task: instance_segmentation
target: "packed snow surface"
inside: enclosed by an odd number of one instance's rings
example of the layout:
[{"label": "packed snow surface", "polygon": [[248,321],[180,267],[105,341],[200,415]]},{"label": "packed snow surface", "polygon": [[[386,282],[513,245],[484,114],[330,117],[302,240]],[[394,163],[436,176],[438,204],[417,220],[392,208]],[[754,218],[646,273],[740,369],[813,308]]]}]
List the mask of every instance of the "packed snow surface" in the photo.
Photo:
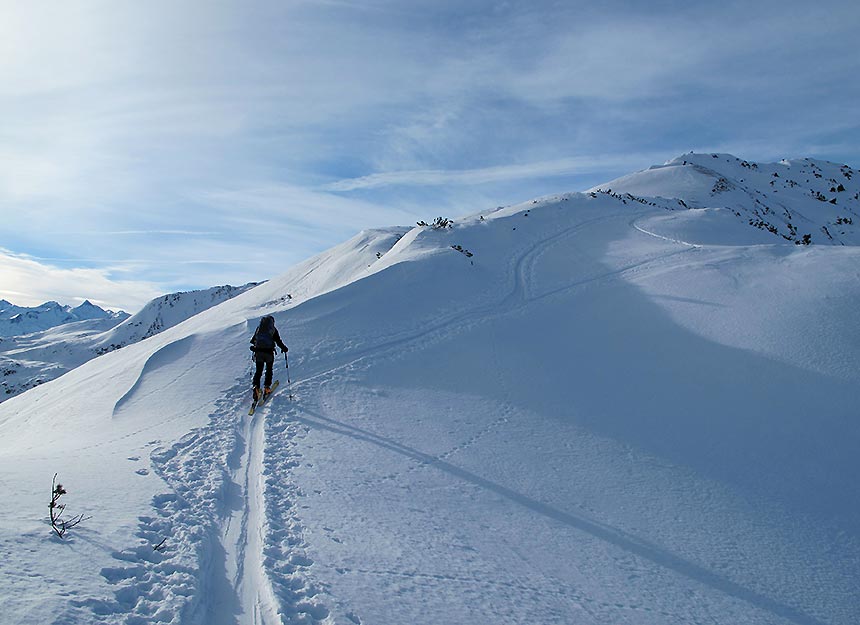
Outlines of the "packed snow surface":
[{"label": "packed snow surface", "polygon": [[[451,228],[414,227],[367,231],[267,282],[143,341],[99,357],[0,406],[0,487],[6,495],[0,514],[0,612],[4,624],[159,623],[219,625],[485,623],[853,625],[860,621],[860,426],[856,404],[860,371],[860,253],[849,225],[834,245],[811,245],[751,225],[743,202],[720,203],[696,182],[703,170],[679,163],[636,175],[640,187],[553,197],[455,220]],[[250,335],[264,314],[272,314],[291,351],[275,360],[280,389],[250,417]],[[67,514],[89,517],[58,539],[46,522],[53,473],[64,486]],[[785,207],[818,227],[836,219],[820,199]],[[647,181],[675,167],[684,183]],[[825,177],[847,170],[817,162]]]}]

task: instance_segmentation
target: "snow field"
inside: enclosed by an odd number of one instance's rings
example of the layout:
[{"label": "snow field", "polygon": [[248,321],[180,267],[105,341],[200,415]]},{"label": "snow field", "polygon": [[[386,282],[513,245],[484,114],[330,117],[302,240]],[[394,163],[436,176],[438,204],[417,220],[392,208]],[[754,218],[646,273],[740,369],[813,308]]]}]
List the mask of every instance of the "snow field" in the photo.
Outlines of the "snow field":
[{"label": "snow field", "polygon": [[[378,357],[347,368],[351,374],[326,384],[328,406],[306,410],[299,418],[322,432],[339,433],[342,444],[323,434],[309,436],[305,448],[313,448],[314,466],[342,464],[343,473],[320,485],[317,470],[297,470],[318,492],[315,526],[327,522],[337,537],[346,534],[329,520],[341,513],[350,515],[346,526],[384,552],[372,553],[358,545],[345,555],[342,541],[314,543],[333,560],[341,596],[370,597],[362,603],[371,622],[425,622],[427,613],[455,622],[573,622],[818,622],[817,609],[842,605],[841,623],[852,620],[857,541],[843,533],[856,527],[856,517],[843,519],[845,527],[821,529],[815,519],[817,489],[832,504],[848,492],[841,508],[853,516],[850,479],[856,460],[832,457],[823,473],[846,478],[837,484],[786,481],[784,471],[801,478],[808,467],[790,468],[795,459],[781,454],[802,444],[779,433],[770,441],[767,421],[758,414],[785,378],[777,371],[753,372],[767,361],[712,346],[694,334],[679,342],[675,325],[637,289],[616,278],[658,274],[680,258],[677,245],[659,254],[650,240],[633,255],[647,260],[597,272],[584,266],[592,281],[573,274],[570,288],[564,289],[550,272],[550,285],[535,284],[527,302],[459,331],[451,325],[416,338],[423,348],[388,350],[398,364],[385,367]],[[445,544],[459,544],[437,517],[451,515],[473,541],[486,533],[496,537],[512,510],[497,513],[500,498],[533,513],[514,517],[506,531],[523,542],[523,528],[535,533],[535,515],[574,528],[568,541],[559,541],[557,524],[546,530],[545,543],[514,544],[517,552],[535,554],[539,576],[547,554],[566,553],[599,580],[576,600],[558,593],[554,610],[547,609],[544,595],[509,597],[514,581],[505,582],[505,600],[486,589],[505,574],[451,575],[450,570],[474,565]],[[813,591],[806,569],[835,537],[840,549],[856,554],[833,566]],[[521,409],[467,409],[471,396],[504,397],[519,390]],[[578,588],[570,560],[561,557],[550,568],[568,572],[562,582],[535,584],[528,588]],[[462,614],[464,586],[481,584],[486,603]],[[831,388],[840,400],[821,405],[849,415],[850,387]],[[593,516],[567,512],[582,499],[602,505]],[[385,450],[407,467],[399,472],[380,469]],[[587,459],[579,473],[566,462],[572,447]],[[488,516],[476,525],[470,503],[484,490],[491,494],[474,507]],[[743,367],[708,391],[729,363]],[[581,450],[587,436],[606,450],[601,454]],[[504,550],[495,540],[485,551],[492,562]],[[367,576],[389,576],[382,593]],[[420,480],[415,473],[435,469],[444,476]],[[519,488],[483,477],[496,471]],[[844,432],[830,432],[831,449],[838,448]],[[581,556],[589,541],[597,552],[593,560]],[[514,414],[524,421],[520,433],[510,426]],[[486,369],[501,379],[479,384]],[[447,483],[444,473],[456,475],[466,486]],[[355,477],[381,472],[371,485]],[[548,479],[547,465],[556,465],[557,483]],[[643,324],[623,331],[626,316]],[[427,578],[447,580],[442,587],[425,585]],[[585,497],[570,484],[572,472],[578,489],[591,485]],[[618,570],[633,570],[629,578],[614,579]],[[607,457],[626,461],[607,470]],[[541,259],[552,263],[552,250],[543,248]],[[458,393],[446,402],[439,387]],[[343,399],[364,390],[366,395],[351,402]],[[356,450],[356,440],[372,448],[364,453]],[[525,258],[515,265],[523,271],[532,264]],[[414,390],[409,402],[403,400],[404,387]],[[411,598],[405,607],[397,598],[406,592]],[[516,362],[495,356],[508,353],[517,355]],[[605,557],[606,542],[618,553]],[[544,443],[538,454],[525,447]],[[413,433],[427,422],[430,432]],[[415,446],[400,443],[414,436]],[[816,387],[815,378],[800,388]],[[482,471],[464,471],[464,463]],[[485,425],[473,431],[475,419]],[[517,470],[505,467],[513,459]]]}]

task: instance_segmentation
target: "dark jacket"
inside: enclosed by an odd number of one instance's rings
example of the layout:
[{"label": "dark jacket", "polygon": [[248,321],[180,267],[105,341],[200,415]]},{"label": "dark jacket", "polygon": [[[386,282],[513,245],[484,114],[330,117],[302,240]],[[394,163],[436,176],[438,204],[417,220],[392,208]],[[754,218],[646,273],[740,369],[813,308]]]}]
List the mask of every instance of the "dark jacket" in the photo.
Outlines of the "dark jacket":
[{"label": "dark jacket", "polygon": [[[275,353],[275,347],[257,347],[257,336],[259,331],[258,327],[250,341],[251,345],[251,350],[256,353],[273,354]],[[283,343],[281,338],[277,329],[273,327],[273,332],[272,337],[275,345],[281,348],[284,352],[288,351],[287,346]]]}]

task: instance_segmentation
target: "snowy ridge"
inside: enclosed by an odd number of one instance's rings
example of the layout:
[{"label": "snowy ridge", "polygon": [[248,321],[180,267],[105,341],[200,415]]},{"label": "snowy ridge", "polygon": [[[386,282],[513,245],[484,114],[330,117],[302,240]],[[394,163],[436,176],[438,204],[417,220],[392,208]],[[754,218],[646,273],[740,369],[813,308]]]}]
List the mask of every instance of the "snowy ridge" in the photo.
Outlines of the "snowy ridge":
[{"label": "snowy ridge", "polygon": [[[0,486],[14,484],[14,505],[0,512],[0,554],[13,580],[0,594],[0,611],[16,623],[347,623],[735,623],[848,625],[857,621],[860,544],[856,403],[860,366],[860,329],[850,323],[860,299],[858,246],[804,246],[767,232],[768,244],[749,243],[749,225],[732,213],[706,227],[677,216],[702,212],[669,210],[676,188],[634,198],[614,193],[567,194],[474,215],[445,228],[418,227],[367,231],[267,282],[141,342],[105,355],[0,406]],[[253,418],[248,417],[248,339],[263,314],[273,314],[289,349],[292,401],[287,397],[285,361],[275,363],[281,388]],[[50,538],[42,521],[45,478],[60,470],[70,508],[94,516],[62,541]],[[62,556],[76,574],[58,580],[50,564]]]},{"label": "snowy ridge", "polygon": [[150,337],[176,325],[197,314],[255,287],[259,283],[249,283],[242,286],[236,287],[229,285],[213,287],[209,289],[168,294],[152,300],[140,311],[127,319],[111,331],[99,337],[95,348],[98,354],[103,354]]},{"label": "snowy ridge", "polygon": [[650,201],[671,210],[696,209],[701,211],[684,211],[676,220],[707,223],[697,228],[700,236],[714,235],[713,224],[728,221],[732,216],[761,232],[766,236],[746,235],[757,242],[772,243],[780,239],[800,244],[860,245],[860,172],[848,166],[812,159],[788,160],[765,164],[746,161],[728,154],[698,154],[690,153],[659,166],[619,178],[591,190],[619,194],[629,194],[639,201]]}]

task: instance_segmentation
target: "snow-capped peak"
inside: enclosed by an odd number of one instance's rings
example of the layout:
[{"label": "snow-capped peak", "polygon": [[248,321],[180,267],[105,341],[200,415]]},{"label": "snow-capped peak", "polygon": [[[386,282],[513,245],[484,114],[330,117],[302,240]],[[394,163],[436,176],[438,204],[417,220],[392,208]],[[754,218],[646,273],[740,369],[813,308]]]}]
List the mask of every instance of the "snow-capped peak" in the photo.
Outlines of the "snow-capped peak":
[{"label": "snow-capped peak", "polygon": [[23,335],[44,330],[65,324],[94,319],[115,319],[119,321],[127,317],[127,313],[107,311],[93,304],[87,300],[75,308],[52,301],[48,301],[36,307],[23,307],[12,304],[4,300],[0,309],[0,336],[10,336]]},{"label": "snow-capped peak", "polygon": [[[670,210],[700,209],[734,215],[734,220],[720,217],[719,221],[728,226],[732,220],[739,225],[754,228],[766,234],[759,242],[802,244],[860,245],[860,172],[846,165],[811,159],[783,160],[777,163],[758,163],[744,160],[729,154],[703,154],[689,153],[657,166],[600,185],[590,190],[632,195]],[[699,218],[689,215],[679,219]]]}]

